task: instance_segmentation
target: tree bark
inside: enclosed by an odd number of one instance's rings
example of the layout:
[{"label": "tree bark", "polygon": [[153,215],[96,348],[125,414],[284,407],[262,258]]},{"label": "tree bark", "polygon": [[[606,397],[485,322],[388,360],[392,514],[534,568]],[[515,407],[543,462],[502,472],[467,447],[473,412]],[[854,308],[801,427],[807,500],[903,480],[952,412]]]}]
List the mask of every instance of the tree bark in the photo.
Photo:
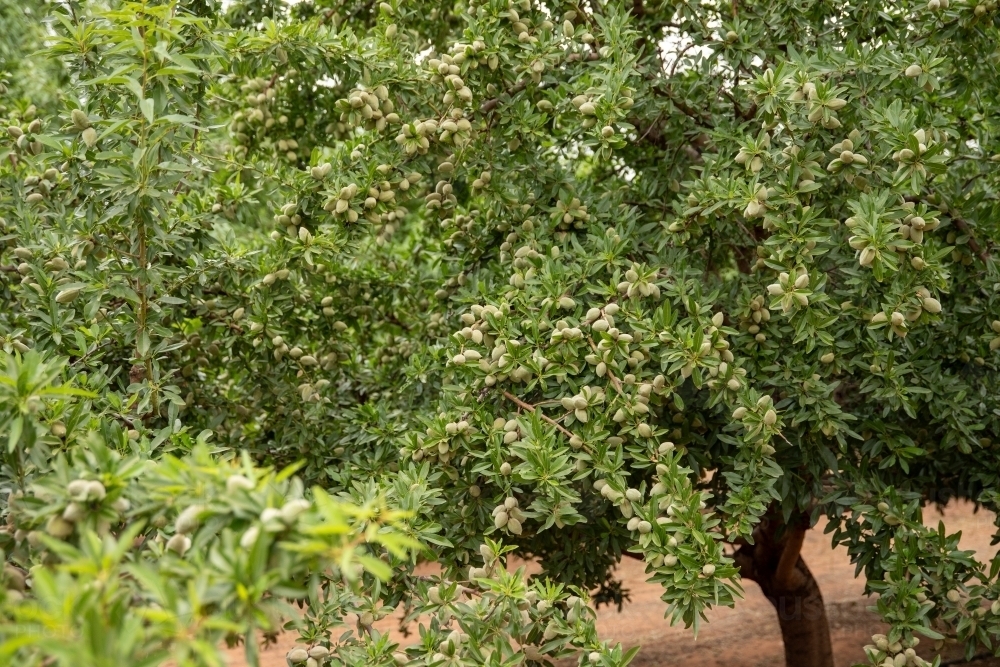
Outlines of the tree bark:
[{"label": "tree bark", "polygon": [[776,515],[770,514],[754,532],[754,544],[743,544],[735,554],[735,561],[740,568],[742,577],[756,582],[777,612],[784,644],[786,667],[834,667],[828,621],[820,589],[799,552],[809,523],[806,515],[794,517],[787,525]]}]

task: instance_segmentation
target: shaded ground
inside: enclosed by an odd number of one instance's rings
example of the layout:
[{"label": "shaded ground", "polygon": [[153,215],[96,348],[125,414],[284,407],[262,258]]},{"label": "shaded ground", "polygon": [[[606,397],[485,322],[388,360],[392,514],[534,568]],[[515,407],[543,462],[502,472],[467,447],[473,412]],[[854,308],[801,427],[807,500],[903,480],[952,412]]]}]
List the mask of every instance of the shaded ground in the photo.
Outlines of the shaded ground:
[{"label": "shaded ground", "polygon": [[[619,567],[619,575],[630,592],[631,600],[620,613],[614,608],[602,608],[598,615],[598,628],[601,636],[629,646],[641,645],[642,649],[632,664],[637,667],[780,667],[784,662],[780,631],[774,610],[753,582],[746,582],[746,598],[733,609],[714,609],[708,612],[709,623],[703,625],[696,640],[684,627],[671,627],[663,617],[665,609],[659,585],[646,583],[642,562],[627,560]],[[875,601],[864,596],[864,580],[856,577],[845,549],[832,549],[820,526],[808,533],[802,554],[821,587],[830,623],[836,667],[848,667],[864,660],[863,647],[874,633],[884,631],[884,627],[868,609]],[[961,548],[975,550],[980,561],[987,560],[997,551],[989,545],[994,528],[992,513],[973,513],[970,503],[951,505],[942,516],[930,510],[925,511],[925,521],[934,525],[943,517],[949,532],[962,531]],[[294,644],[294,636],[281,638],[277,645],[262,651],[262,667],[284,667],[284,653]],[[969,663],[957,662],[958,654],[945,648],[945,662],[983,667],[1000,667],[1000,660],[986,659]],[[232,651],[230,664],[234,667],[242,666],[241,651]],[[931,642],[926,639],[917,651],[928,656]]]}]

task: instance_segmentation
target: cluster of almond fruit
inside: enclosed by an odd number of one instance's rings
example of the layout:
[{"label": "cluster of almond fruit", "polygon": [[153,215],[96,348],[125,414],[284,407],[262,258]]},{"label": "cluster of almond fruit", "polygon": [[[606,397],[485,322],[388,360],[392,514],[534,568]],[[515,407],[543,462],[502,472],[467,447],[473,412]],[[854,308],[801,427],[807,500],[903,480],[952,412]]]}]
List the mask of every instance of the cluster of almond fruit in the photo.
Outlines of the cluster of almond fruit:
[{"label": "cluster of almond fruit", "polygon": [[822,98],[814,85],[805,96],[808,108],[807,120],[812,123],[818,123],[825,129],[832,130],[842,126],[836,112],[847,106],[848,102],[842,98],[834,97]]},{"label": "cluster of almond fruit", "polygon": [[[827,170],[833,173],[836,173],[848,167],[856,169],[860,169],[868,166],[868,159],[859,151],[855,151],[855,139],[848,137],[831,147],[829,152],[837,156],[827,165]],[[858,136],[856,130],[850,134]]]},{"label": "cluster of almond fruit", "polygon": [[809,297],[811,293],[808,289],[810,282],[810,277],[805,267],[799,267],[794,279],[786,272],[779,273],[778,281],[767,286],[768,294],[779,299],[783,313],[788,314],[795,306],[802,307],[807,307],[809,303]]},{"label": "cluster of almond fruit", "polygon": [[[236,111],[232,116],[229,129],[232,137],[237,145],[236,151],[241,157],[246,155],[252,142],[257,140],[262,147],[273,150],[276,156],[280,156],[290,163],[295,163],[299,157],[300,143],[293,137],[287,135],[290,126],[300,130],[304,127],[305,122],[303,118],[298,118],[292,123],[286,114],[273,115],[272,108],[276,103],[278,89],[276,85],[277,79],[270,80],[259,77],[241,84],[240,89],[248,106],[244,109]],[[284,73],[288,76],[295,74],[294,69]],[[273,137],[272,135],[279,132],[285,136]]]},{"label": "cluster of almond fruit", "polygon": [[743,213],[746,218],[750,219],[764,215],[768,209],[767,201],[771,194],[769,190],[765,185],[761,184],[756,189],[744,208]]},{"label": "cluster of almond fruit", "polygon": [[[532,32],[539,31],[550,31],[554,28],[554,24],[546,18],[536,26],[527,14],[531,8],[530,2],[526,0],[508,0],[506,12],[501,11],[500,16],[510,24],[510,30],[519,42],[526,44],[534,44],[538,43],[538,37]],[[484,15],[488,9],[484,3],[477,3],[476,10],[478,14]],[[487,59],[487,63],[491,69],[497,69],[493,57]],[[473,9],[472,2],[469,9]],[[522,17],[521,12],[526,13]]]},{"label": "cluster of almond fruit", "polygon": [[740,149],[734,159],[736,163],[742,165],[752,173],[756,173],[760,172],[764,165],[763,158],[771,143],[771,137],[769,133],[764,132],[759,141],[755,145],[756,150],[750,152],[745,148]]},{"label": "cluster of almond fruit", "polygon": [[[643,549],[646,561],[656,570],[662,567],[673,568],[679,563],[678,550],[684,537],[682,530],[691,520],[690,511],[702,512],[707,509],[707,493],[694,490],[687,479],[677,474],[675,445],[669,441],[660,443],[655,453],[661,459],[656,465],[656,481],[649,490],[648,505],[644,505],[644,495],[640,489],[622,486],[622,478],[597,478],[592,487],[620,510],[627,523],[628,530],[637,534],[636,538]],[[714,561],[719,554],[718,550],[696,548],[701,552],[697,557],[704,562],[699,572],[701,577],[709,578],[714,577],[717,567]]]},{"label": "cluster of almond fruit", "polygon": [[305,667],[319,667],[327,663],[330,656],[330,652],[328,648],[318,644],[309,648],[297,647],[289,651],[286,655],[286,659],[289,665],[305,665]]},{"label": "cluster of almond fruit", "polygon": [[276,361],[280,361],[286,355],[295,360],[304,367],[316,366],[319,362],[315,356],[306,353],[299,346],[289,347],[287,343],[281,335],[276,335],[271,338],[271,343],[274,349],[274,357]]},{"label": "cluster of almond fruit", "polygon": [[560,402],[564,409],[572,413],[574,419],[582,423],[587,423],[589,419],[588,409],[592,406],[596,406],[603,405],[605,401],[605,393],[603,389],[599,387],[593,387],[584,385],[579,392],[573,396],[569,397],[563,397]]},{"label": "cluster of almond fruit", "polygon": [[434,210],[441,209],[447,211],[454,209],[457,205],[458,201],[454,193],[453,186],[449,181],[441,180],[436,183],[433,191],[427,194],[424,198],[425,203],[428,210]]},{"label": "cluster of almond fruit", "polygon": [[992,338],[989,342],[989,348],[991,351],[995,351],[1000,348],[1000,320],[993,320],[990,325],[991,329],[993,333],[998,334],[998,336]]},{"label": "cluster of almond fruit", "polygon": [[864,646],[864,650],[873,663],[881,667],[929,667],[929,663],[916,654],[915,648],[919,643],[919,638],[915,637],[898,641],[890,642],[885,634],[874,634],[872,638],[872,644]]},{"label": "cluster of almond fruit", "polygon": [[883,310],[876,313],[869,319],[869,326],[876,329],[888,326],[893,333],[902,339],[908,334],[908,324],[918,320],[923,312],[935,315],[941,313],[942,305],[938,299],[933,297],[925,287],[918,287],[915,293],[915,299],[905,313],[895,310],[888,312]]},{"label": "cluster of almond fruit", "polygon": [[348,93],[347,97],[339,100],[335,103],[336,110],[340,112],[339,118],[341,122],[353,127],[362,126],[369,130],[382,131],[390,124],[398,124],[402,121],[396,112],[394,104],[390,98],[388,88],[384,85],[379,85],[370,90],[359,87]]},{"label": "cluster of almond fruit", "polygon": [[498,529],[504,529],[514,535],[522,535],[523,523],[526,518],[519,508],[518,500],[514,496],[510,496],[505,499],[503,503],[495,507],[492,513],[494,520],[494,526]]},{"label": "cluster of almond fruit", "polygon": [[[470,651],[474,649],[478,665],[500,650],[507,659],[514,653],[513,659],[547,662],[561,644],[557,639],[566,638],[584,650],[589,662],[599,663],[604,646],[596,641],[582,642],[583,637],[592,637],[592,626],[595,614],[585,601],[576,596],[562,594],[553,598],[551,590],[527,580],[522,584],[511,582],[518,590],[516,604],[511,605],[511,594],[499,592],[491,582],[504,574],[507,566],[488,543],[480,545],[479,552],[483,559],[483,567],[469,567],[467,581],[461,583],[444,580],[427,588],[427,611],[433,614],[435,622],[430,628],[421,628],[422,644],[397,651],[392,657],[397,665],[459,665],[470,664]],[[488,643],[463,631],[469,621],[489,618],[499,620],[499,632],[490,635]],[[512,576],[526,577],[523,570]]]},{"label": "cluster of almond fruit", "polygon": [[[13,140],[17,150],[33,155],[38,155],[42,152],[44,144],[35,136],[42,132],[42,121],[36,117],[37,111],[36,105],[30,104],[20,116],[21,123],[12,122],[6,127],[8,136]],[[96,131],[89,127],[89,132],[77,125],[77,130],[83,130],[87,133],[82,137],[88,148],[93,147],[97,139]],[[8,158],[14,166],[18,162],[16,154],[13,154]],[[74,123],[78,116],[73,114]]]},{"label": "cluster of almond fruit", "polygon": [[465,83],[461,76],[461,66],[455,63],[455,57],[448,54],[442,54],[441,58],[431,58],[427,60],[427,66],[434,73],[431,77],[431,82],[437,84],[444,84],[446,89],[442,102],[447,108],[454,105],[463,106],[471,103],[473,99],[472,91]]},{"label": "cluster of almond fruit", "polygon": [[443,240],[443,244],[447,247],[451,247],[465,236],[471,233],[475,229],[477,220],[480,214],[479,210],[473,209],[466,214],[457,213],[452,217],[447,217],[442,220],[440,224],[442,229],[452,229],[451,234]]},{"label": "cluster of almond fruit", "polygon": [[[85,290],[85,284],[74,281],[74,277],[65,273],[71,268],[78,269],[86,266],[86,260],[81,258],[76,260],[72,266],[63,256],[56,255],[45,261],[43,267],[48,276],[55,278],[54,285],[59,288],[55,296],[56,303],[63,305],[70,304],[83,294]],[[34,257],[34,253],[30,248],[19,246],[13,249],[13,256],[19,261],[16,265],[16,272],[22,276],[20,284],[32,288],[40,294],[44,294],[44,288],[36,281],[33,266],[30,262]],[[81,245],[74,248],[75,255],[85,250],[85,246]],[[21,351],[20,347],[15,340],[15,346]]]},{"label": "cluster of almond fruit", "polygon": [[769,322],[771,314],[765,302],[765,298],[762,294],[751,299],[748,305],[748,311],[744,311],[740,316],[739,323],[741,329],[745,329],[749,333],[754,336],[756,342],[762,343],[767,340],[766,334],[762,330],[762,326]]},{"label": "cluster of almond fruit", "polygon": [[438,421],[427,427],[424,434],[417,434],[412,452],[403,447],[401,455],[409,454],[413,460],[419,462],[426,458],[447,464],[459,450],[461,441],[477,433],[477,429],[464,419],[459,420],[442,424]]},{"label": "cluster of almond fruit", "polygon": [[572,229],[580,230],[585,229],[587,224],[590,220],[590,215],[586,207],[579,198],[573,196],[568,203],[561,200],[557,201],[552,213],[552,217],[558,220],[558,229],[565,231]]},{"label": "cluster of almond fruit", "polygon": [[[406,211],[396,204],[396,191],[405,192],[423,178],[418,172],[412,172],[392,182],[388,180],[374,181],[365,191],[356,183],[350,183],[342,187],[328,198],[323,207],[327,211],[344,219],[349,223],[356,223],[362,216],[371,223],[377,225],[383,223],[383,217],[392,214],[391,221],[400,220],[406,215]],[[389,165],[379,165],[375,170],[383,177],[390,176],[392,169]]]},{"label": "cluster of almond fruit", "polygon": [[[50,536],[62,540],[73,534],[76,525],[94,514],[100,515],[98,530],[103,535],[110,529],[111,521],[100,512],[108,492],[105,487],[99,480],[74,479],[65,488],[69,501],[65,506],[61,514],[52,515],[45,524],[45,532]],[[111,508],[120,515],[129,510],[130,504],[128,500],[120,497],[110,504]],[[37,531],[21,532],[15,535],[15,539],[27,539],[32,546],[40,544]]]},{"label": "cluster of almond fruit", "polygon": [[625,272],[624,280],[618,283],[617,288],[618,292],[627,298],[640,297],[651,297],[657,300],[660,296],[660,290],[655,282],[657,275],[655,271],[645,271],[640,265],[633,263],[632,267]]}]

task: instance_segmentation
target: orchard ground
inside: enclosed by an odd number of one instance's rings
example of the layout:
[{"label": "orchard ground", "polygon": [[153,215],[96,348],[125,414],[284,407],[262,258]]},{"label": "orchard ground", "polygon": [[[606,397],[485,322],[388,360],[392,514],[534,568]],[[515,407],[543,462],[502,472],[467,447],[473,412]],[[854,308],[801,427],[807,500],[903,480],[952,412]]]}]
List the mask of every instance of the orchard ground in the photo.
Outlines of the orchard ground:
[{"label": "orchard ground", "polygon": [[[784,655],[779,626],[774,610],[753,582],[746,582],[746,597],[734,609],[718,608],[710,610],[697,638],[681,626],[671,627],[663,617],[664,603],[660,600],[661,586],[645,582],[644,564],[627,558],[616,571],[632,598],[619,613],[615,607],[602,607],[598,613],[598,628],[603,638],[621,642],[627,647],[641,644],[642,648],[631,667],[773,667],[784,663]],[[823,533],[824,521],[808,533],[801,553],[821,586],[830,624],[836,667],[847,667],[864,661],[863,647],[874,633],[884,632],[886,628],[869,609],[875,599],[864,596],[864,579],[854,577],[854,569],[844,548],[831,549],[829,537]],[[927,507],[924,512],[925,523],[933,527],[943,518],[949,533],[962,531],[961,548],[976,551],[980,560],[988,562],[997,549],[989,544],[994,531],[993,514],[984,510],[974,512],[972,503],[956,502],[948,506],[943,513]],[[279,639],[277,644],[262,650],[262,667],[285,667],[284,655],[294,645],[295,633],[289,633]],[[941,664],[983,667],[1000,667],[1000,659],[982,658],[965,664],[954,647],[945,647]],[[391,631],[395,639],[407,642],[398,628],[398,616],[383,619],[379,627]],[[230,667],[242,667],[242,648],[228,651]],[[917,652],[932,660],[931,641],[924,639]]]}]

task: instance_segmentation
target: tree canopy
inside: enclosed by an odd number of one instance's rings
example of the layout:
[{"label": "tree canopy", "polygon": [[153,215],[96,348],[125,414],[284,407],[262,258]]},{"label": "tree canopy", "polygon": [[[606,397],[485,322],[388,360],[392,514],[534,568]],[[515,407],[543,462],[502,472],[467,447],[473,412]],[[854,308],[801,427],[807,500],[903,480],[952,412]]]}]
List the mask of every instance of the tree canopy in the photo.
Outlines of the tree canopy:
[{"label": "tree canopy", "polygon": [[[923,526],[921,507],[963,497],[996,512],[1000,498],[1000,278],[995,257],[1000,236],[1000,37],[996,2],[537,1],[189,0],[0,0],[0,442],[0,546],[6,558],[0,602],[0,655],[24,665],[218,664],[220,644],[243,641],[255,662],[258,632],[299,631],[304,647],[288,655],[291,664],[509,665],[562,658],[616,667],[635,655],[596,633],[589,604],[626,601],[612,568],[623,557],[641,558],[662,589],[666,617],[696,629],[710,606],[737,604],[747,579],[771,596],[823,604],[799,552],[802,532],[823,517],[834,544],[846,545],[891,631],[866,648],[872,665],[925,664],[912,650],[920,636],[1000,651],[1000,563],[958,549],[958,535]],[[801,617],[810,639],[785,650],[791,664],[830,665],[823,625]],[[412,644],[399,646],[372,626],[400,605],[424,625]],[[504,569],[510,553],[541,562],[538,577]],[[417,576],[415,565],[440,562],[441,576]]]}]

